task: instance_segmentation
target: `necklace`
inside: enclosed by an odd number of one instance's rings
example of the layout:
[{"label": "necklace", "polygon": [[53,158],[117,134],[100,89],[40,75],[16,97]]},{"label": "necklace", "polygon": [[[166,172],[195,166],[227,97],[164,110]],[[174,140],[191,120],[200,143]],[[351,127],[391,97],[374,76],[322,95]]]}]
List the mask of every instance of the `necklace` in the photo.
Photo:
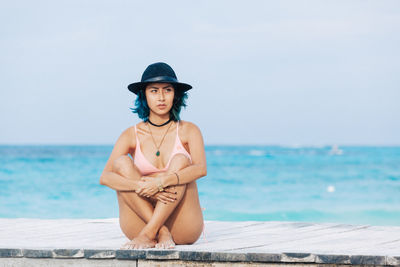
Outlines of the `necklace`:
[{"label": "necklace", "polygon": [[161,154],[160,153],[159,149],[162,144],[163,141],[168,131],[172,124],[170,124],[170,125],[167,129],[159,145],[157,147],[157,145],[153,136],[151,130],[149,126],[149,124],[147,124],[149,130],[152,137],[153,142],[157,149],[156,155],[157,157]]},{"label": "necklace", "polygon": [[166,122],[164,123],[159,125],[155,124],[154,123],[150,121],[150,119],[147,120],[150,124],[157,127],[161,127],[169,123],[172,119],[171,118]]}]

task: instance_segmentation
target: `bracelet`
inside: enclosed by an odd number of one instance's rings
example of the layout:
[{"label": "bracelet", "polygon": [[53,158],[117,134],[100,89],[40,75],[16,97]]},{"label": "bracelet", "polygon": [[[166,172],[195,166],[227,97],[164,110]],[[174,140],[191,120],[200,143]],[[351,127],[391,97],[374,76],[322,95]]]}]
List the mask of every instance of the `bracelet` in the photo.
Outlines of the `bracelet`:
[{"label": "bracelet", "polygon": [[158,188],[159,192],[165,191],[164,190],[164,189],[162,185],[161,178],[158,178]]},{"label": "bracelet", "polygon": [[178,186],[180,182],[178,174],[175,172],[174,172],[177,178],[177,182],[178,180],[177,184]]}]

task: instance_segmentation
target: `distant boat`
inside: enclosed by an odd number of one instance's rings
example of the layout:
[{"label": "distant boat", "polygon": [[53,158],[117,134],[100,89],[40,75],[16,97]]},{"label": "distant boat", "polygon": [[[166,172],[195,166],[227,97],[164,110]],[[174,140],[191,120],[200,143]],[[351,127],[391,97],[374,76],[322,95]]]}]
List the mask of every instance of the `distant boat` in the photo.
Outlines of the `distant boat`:
[{"label": "distant boat", "polygon": [[343,154],[343,150],[338,147],[338,145],[333,145],[331,148],[331,150],[329,152],[330,155],[341,155]]}]

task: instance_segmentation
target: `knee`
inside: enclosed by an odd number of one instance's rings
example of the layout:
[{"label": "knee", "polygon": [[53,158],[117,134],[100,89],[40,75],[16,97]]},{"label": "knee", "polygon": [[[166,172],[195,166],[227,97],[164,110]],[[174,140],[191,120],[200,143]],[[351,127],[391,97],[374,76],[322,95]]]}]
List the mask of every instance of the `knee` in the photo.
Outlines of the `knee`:
[{"label": "knee", "polygon": [[188,157],[183,154],[175,154],[171,160],[170,167],[171,171],[172,170],[176,171],[184,168],[190,165],[190,161]]},{"label": "knee", "polygon": [[123,156],[120,156],[116,159],[114,161],[112,166],[113,170],[113,172],[120,174],[124,173],[124,170],[128,169],[130,165],[134,164],[133,163],[132,160],[129,156],[125,155],[121,155]]},{"label": "knee", "polygon": [[174,242],[178,245],[190,245],[196,242],[199,238],[201,234],[201,231],[197,231],[199,232],[195,232],[185,235],[185,236],[181,234],[177,235],[172,234]]}]

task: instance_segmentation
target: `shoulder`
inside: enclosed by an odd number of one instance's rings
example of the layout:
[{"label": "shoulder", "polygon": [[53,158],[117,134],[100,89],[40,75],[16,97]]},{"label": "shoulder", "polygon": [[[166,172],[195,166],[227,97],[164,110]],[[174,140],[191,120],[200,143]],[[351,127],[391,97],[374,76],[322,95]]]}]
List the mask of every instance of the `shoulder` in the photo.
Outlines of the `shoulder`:
[{"label": "shoulder", "polygon": [[125,143],[131,147],[135,147],[136,143],[136,137],[135,130],[135,126],[131,126],[122,131],[122,132],[120,135],[120,139],[124,141],[124,143]]},{"label": "shoulder", "polygon": [[[126,131],[130,133],[134,138],[136,134],[137,133],[135,132],[140,132],[147,128],[145,122],[142,121],[138,123],[137,124],[130,127],[125,130]],[[135,130],[136,127],[136,131]]]},{"label": "shoulder", "polygon": [[180,120],[179,124],[180,124],[179,130],[181,134],[187,138],[184,139],[187,139],[192,136],[194,136],[201,135],[201,131],[199,127],[195,124],[191,122],[187,121]]},{"label": "shoulder", "polygon": [[129,127],[126,129],[122,131],[121,136],[127,137],[131,137],[136,135],[135,134],[134,126],[130,126],[132,127]]},{"label": "shoulder", "polygon": [[204,143],[202,134],[200,128],[195,124],[191,122],[185,121],[180,121],[181,127],[181,128],[182,129],[178,130],[183,132],[182,137],[183,141],[188,145],[190,151],[193,151],[189,153],[191,153],[194,151],[196,151],[199,146],[204,147]]},{"label": "shoulder", "polygon": [[189,133],[195,131],[200,131],[200,129],[197,125],[193,123],[188,121],[180,120],[179,125],[180,123],[180,130],[184,131],[185,133]]}]

